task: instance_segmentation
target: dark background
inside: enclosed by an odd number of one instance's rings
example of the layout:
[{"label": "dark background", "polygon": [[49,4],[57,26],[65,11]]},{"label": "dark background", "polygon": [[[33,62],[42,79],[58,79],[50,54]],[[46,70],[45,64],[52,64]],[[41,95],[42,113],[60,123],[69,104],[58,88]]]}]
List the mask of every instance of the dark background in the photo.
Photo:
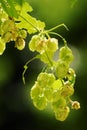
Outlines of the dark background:
[{"label": "dark background", "polygon": [[[28,59],[33,58],[34,54],[28,50],[28,43],[30,39],[31,35],[30,37],[29,34],[26,40],[26,47],[23,51],[19,51],[15,48],[14,47],[14,42],[8,43],[7,48],[2,56],[0,56],[0,130],[54,130],[83,130],[87,129],[87,75],[87,0],[26,0],[30,3],[34,10],[31,14],[38,19],[45,22],[46,24],[46,29],[52,28],[53,27],[59,24],[64,23],[68,26],[69,30],[69,32],[68,32],[63,28],[55,30],[55,31],[59,33],[64,37],[65,37],[69,45],[73,51],[74,55],[75,58],[73,63],[72,66],[75,70],[77,75],[76,80],[75,89],[75,93],[73,97],[73,99],[78,100],[81,104],[81,109],[77,111],[75,110],[71,111],[70,115],[69,116],[66,121],[62,122],[56,120],[49,107],[48,109],[43,111],[39,111],[35,108],[34,107],[30,98],[30,90],[35,81],[37,76],[41,70],[43,65],[40,61],[36,61],[36,60],[31,63],[30,64],[29,69],[27,70],[25,78],[26,78],[26,85],[23,84],[22,79],[23,66]],[[62,46],[62,42],[60,38],[59,40],[59,45],[61,44]]]}]

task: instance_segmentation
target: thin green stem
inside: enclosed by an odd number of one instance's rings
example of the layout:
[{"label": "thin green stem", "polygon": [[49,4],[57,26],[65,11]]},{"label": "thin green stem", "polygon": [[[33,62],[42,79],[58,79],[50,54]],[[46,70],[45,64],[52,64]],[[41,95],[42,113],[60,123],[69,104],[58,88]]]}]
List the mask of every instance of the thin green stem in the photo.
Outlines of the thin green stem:
[{"label": "thin green stem", "polygon": [[51,66],[53,66],[53,64],[48,55],[46,51],[45,52],[45,53]]},{"label": "thin green stem", "polygon": [[41,31],[29,21],[23,17],[24,16],[18,15],[22,18],[33,27],[39,32]]},{"label": "thin green stem", "polygon": [[41,72],[45,72],[47,68],[47,66],[48,65],[44,66]]},{"label": "thin green stem", "polygon": [[48,33],[46,33],[47,38],[49,39],[50,37]]},{"label": "thin green stem", "polygon": [[67,40],[66,42],[65,38],[63,38],[60,34],[53,32],[48,32],[51,34],[56,35],[62,39],[65,45],[67,45]]},{"label": "thin green stem", "polygon": [[63,23],[61,24],[56,26],[46,31],[47,32],[49,33],[50,32],[58,28],[63,26],[63,28],[64,26],[66,30],[69,31],[69,30],[65,24]]},{"label": "thin green stem", "polygon": [[22,78],[24,85],[25,83],[25,74],[28,68],[28,64],[37,58],[39,57],[36,56],[34,57],[25,63],[24,68],[24,70],[22,74]]},{"label": "thin green stem", "polygon": [[61,80],[62,86],[63,88],[64,84],[64,80],[60,78],[57,79]]}]

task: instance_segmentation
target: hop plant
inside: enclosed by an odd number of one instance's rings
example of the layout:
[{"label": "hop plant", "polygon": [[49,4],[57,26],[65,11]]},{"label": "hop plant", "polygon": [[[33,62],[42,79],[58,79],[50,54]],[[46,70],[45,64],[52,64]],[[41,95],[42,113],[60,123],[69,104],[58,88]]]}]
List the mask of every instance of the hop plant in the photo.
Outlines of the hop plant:
[{"label": "hop plant", "polygon": [[[27,33],[32,34],[33,34],[30,41],[29,42],[28,47],[30,51],[35,52],[36,50],[36,54],[35,57],[31,59],[25,64],[24,69],[22,76],[24,82],[25,84],[25,80],[24,75],[26,71],[28,68],[28,64],[35,59],[38,59],[42,61],[45,65],[45,66],[41,72],[38,76],[30,92],[30,96],[32,100],[35,107],[40,110],[44,110],[49,103],[50,103],[52,107],[51,107],[55,115],[55,118],[60,121],[64,121],[68,116],[70,112],[70,106],[71,104],[71,109],[76,109],[77,111],[80,107],[80,103],[77,101],[73,101],[72,102],[71,97],[74,93],[74,87],[76,75],[74,69],[73,70],[70,66],[74,58],[72,51],[69,47],[68,48],[67,41],[59,34],[54,32],[54,30],[58,28],[63,26],[67,31],[68,29],[65,24],[61,24],[54,27],[48,30],[45,30],[45,23],[40,21],[33,17],[28,13],[32,11],[32,7],[26,2],[23,3],[23,1],[21,2],[16,1],[16,2],[9,0],[4,1],[2,0],[0,4],[0,55],[2,55],[6,48],[6,44],[9,42],[14,41],[15,45],[16,48],[21,51],[25,48],[25,40],[27,36]],[[50,34],[56,35],[62,39],[64,43],[63,47],[59,48],[59,42],[57,38],[53,37],[50,36]],[[54,60],[55,51],[59,53],[59,57],[57,57],[57,60]]]},{"label": "hop plant", "polygon": [[[18,50],[23,50],[25,47],[25,40],[23,40],[27,37],[27,33],[26,29],[21,28],[23,29],[21,29],[17,27],[17,24],[14,17],[8,16],[5,11],[1,8],[0,9],[0,18],[1,16],[0,23],[0,32],[1,40],[2,38],[5,44],[6,45],[8,43],[12,41],[16,42],[15,43],[15,47],[16,46]],[[5,51],[6,47],[6,46],[5,46],[3,52]],[[1,54],[3,54],[2,52]]]},{"label": "hop plant", "polygon": [[[58,48],[58,42],[57,40],[52,38],[48,39],[47,40],[45,36],[45,45],[47,46],[43,46],[43,50],[44,49],[42,52],[36,51],[40,53],[40,57],[39,57],[41,61],[42,61],[48,65],[47,68],[45,68],[44,72],[42,72],[38,75],[37,80],[35,83],[36,84],[38,84],[37,90],[36,87],[34,87],[32,88],[30,93],[34,94],[34,96],[31,95],[31,98],[34,97],[33,100],[33,102],[34,106],[40,110],[41,110],[45,109],[48,103],[50,102],[53,111],[55,115],[55,118],[60,121],[64,121],[68,116],[70,112],[70,108],[69,103],[71,104],[71,108],[76,110],[80,108],[80,104],[77,102],[75,102],[71,103],[71,97],[74,93],[74,87],[76,75],[74,70],[71,67],[70,69],[70,64],[72,61],[74,56],[73,55],[71,49],[67,46],[61,47],[59,51],[59,59],[56,61],[54,61],[50,55],[50,53],[54,55],[54,54]],[[39,44],[37,43],[33,44],[29,44],[31,45],[34,45],[35,48],[34,51],[38,49],[37,48],[35,45],[36,44],[37,45]],[[40,105],[37,101],[37,98],[39,102],[40,100]],[[44,108],[43,106],[42,104],[44,104]],[[46,52],[47,50],[47,54]],[[51,40],[53,41],[50,41]],[[49,62],[46,62],[47,61]],[[38,96],[35,96],[36,95]]]},{"label": "hop plant", "polygon": [[37,35],[34,35],[30,41],[29,44],[29,49],[32,51],[36,51],[42,54],[46,51],[50,51],[55,52],[58,48],[58,43],[57,39],[53,38],[51,38],[47,39],[46,37]]},{"label": "hop plant", "polygon": [[[41,39],[39,35],[39,37],[35,35],[35,37],[33,37],[29,44],[29,48],[33,51],[35,51],[39,52],[39,56],[38,58],[42,61],[47,64],[47,66],[44,71],[45,72],[41,72],[38,76],[34,86],[31,90],[31,97],[33,101],[34,106],[38,109],[41,110],[45,109],[48,103],[50,102],[52,109],[55,114],[55,118],[60,121],[64,121],[68,116],[70,112],[70,108],[69,104],[70,102],[71,104],[71,108],[76,110],[80,108],[80,104],[77,102],[73,102],[72,104],[71,101],[71,97],[74,93],[74,87],[76,75],[74,70],[71,68],[70,67],[70,63],[72,62],[73,58],[74,57],[70,48],[66,45],[65,46],[60,48],[59,51],[59,59],[56,61],[54,61],[52,57],[58,48],[58,42],[55,38],[46,39],[45,35],[43,39],[45,39],[44,44],[40,45]],[[35,42],[35,38],[37,39]],[[41,51],[38,50],[41,49]],[[37,86],[39,87],[36,87]]]}]

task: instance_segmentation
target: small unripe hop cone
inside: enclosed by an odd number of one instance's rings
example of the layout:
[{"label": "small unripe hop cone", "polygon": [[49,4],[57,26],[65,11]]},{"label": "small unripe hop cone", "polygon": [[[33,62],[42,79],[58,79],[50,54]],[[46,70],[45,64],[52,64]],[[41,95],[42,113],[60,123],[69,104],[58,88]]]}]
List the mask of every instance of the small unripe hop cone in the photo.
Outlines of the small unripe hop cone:
[{"label": "small unripe hop cone", "polygon": [[15,42],[15,47],[19,50],[23,50],[25,47],[25,42],[23,38],[20,37],[19,36]]},{"label": "small unripe hop cone", "polygon": [[80,110],[80,103],[77,101],[72,101],[72,109],[78,110],[79,108]]}]

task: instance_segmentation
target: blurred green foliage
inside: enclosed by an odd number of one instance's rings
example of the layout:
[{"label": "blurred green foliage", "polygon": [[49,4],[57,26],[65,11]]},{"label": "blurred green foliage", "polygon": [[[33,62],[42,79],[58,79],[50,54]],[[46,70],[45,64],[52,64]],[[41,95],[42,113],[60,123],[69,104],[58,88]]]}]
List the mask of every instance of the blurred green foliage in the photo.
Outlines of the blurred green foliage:
[{"label": "blurred green foliage", "polygon": [[[0,129],[2,130],[6,129],[17,130],[30,130],[28,129],[35,130],[68,130],[83,130],[87,128],[86,120],[87,114],[87,100],[86,102],[87,95],[86,97],[87,89],[87,57],[86,59],[87,51],[87,0],[33,0],[26,0],[30,3],[34,10],[31,14],[38,19],[42,20],[42,21],[46,22],[46,29],[48,29],[52,27],[61,23],[65,23],[68,27],[69,28],[69,32],[68,32],[62,28],[63,29],[55,30],[67,39],[69,46],[72,47],[74,55],[75,55],[75,59],[72,65],[75,69],[77,74],[76,80],[75,91],[75,99],[79,100],[81,104],[81,109],[78,111],[72,111],[70,116],[69,117],[66,121],[61,123],[61,122],[56,121],[52,113],[49,108],[43,112],[38,112],[33,106],[32,102],[31,102],[29,93],[32,86],[36,77],[41,69],[42,65],[40,61],[34,61],[34,62],[30,64],[29,68],[26,74],[26,86],[24,86],[22,82],[21,75],[23,71],[23,66],[27,60],[34,56],[32,54],[27,48],[28,48],[28,41],[30,40],[30,36],[27,37],[26,42],[26,49],[21,52],[12,47],[14,43],[7,45],[7,48],[3,56],[0,56]],[[62,43],[60,39],[59,40],[59,41],[62,46]]]}]

